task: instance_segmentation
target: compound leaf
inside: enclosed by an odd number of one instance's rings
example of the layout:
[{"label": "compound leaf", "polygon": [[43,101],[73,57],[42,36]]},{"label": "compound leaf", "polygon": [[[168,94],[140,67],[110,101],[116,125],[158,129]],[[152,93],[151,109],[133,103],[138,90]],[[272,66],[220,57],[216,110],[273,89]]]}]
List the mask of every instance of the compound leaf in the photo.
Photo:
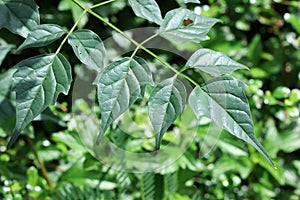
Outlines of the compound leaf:
[{"label": "compound leaf", "polygon": [[111,64],[105,68],[100,73],[98,77],[97,85],[98,89],[98,98],[99,104],[101,111],[101,129],[100,134],[97,141],[98,143],[107,129],[114,120],[127,110],[132,103],[139,98],[143,98],[143,87],[147,85],[153,85],[153,81],[151,73],[147,64],[143,59],[138,57],[132,58],[126,57],[122,59]]},{"label": "compound leaf", "polygon": [[149,98],[149,104],[148,102],[149,109],[149,116],[155,132],[156,136],[156,148],[159,149],[162,138],[164,134],[170,126],[183,111],[186,103],[186,98],[187,94],[186,89],[183,83],[175,77],[170,78],[165,80],[157,85],[153,90]]},{"label": "compound leaf", "polygon": [[81,29],[83,30],[78,30],[69,35],[68,42],[72,47],[75,54],[80,61],[93,69],[100,70],[102,69],[104,64],[105,50],[103,43],[97,34],[89,30]]},{"label": "compound leaf", "polygon": [[71,74],[71,67],[67,60],[60,54],[50,54],[48,55],[42,55],[26,59],[16,65],[17,70],[13,75],[16,94],[16,125],[12,137],[9,142],[8,146],[11,147],[23,129],[37,116],[50,105],[55,103],[59,93],[63,92],[64,94],[68,93],[72,79]]},{"label": "compound leaf", "polygon": [[39,25],[33,28],[33,29],[28,35],[25,41],[21,44],[17,50],[20,51],[27,48],[36,47],[40,47],[45,46],[59,39],[65,32],[60,26],[51,24],[42,24],[44,25]]},{"label": "compound leaf", "polygon": [[218,76],[224,74],[230,74],[236,70],[241,69],[247,69],[249,68],[231,59],[225,55],[225,54],[208,49],[200,49],[194,53],[189,59],[185,65],[189,68],[195,68],[200,70],[213,76]]},{"label": "compound leaf", "polygon": [[189,97],[189,103],[198,119],[204,116],[213,120],[216,124],[229,132],[238,138],[239,138],[250,144],[258,150],[266,159],[273,167],[274,165],[271,159],[267,154],[259,142],[254,135],[254,131],[249,105],[247,99],[244,93],[245,85],[241,82],[231,77],[226,76],[222,77],[215,78],[208,82],[202,87],[195,87],[191,93]]},{"label": "compound leaf", "polygon": [[129,0],[129,4],[130,4],[135,14],[139,17],[146,19],[159,25],[160,25],[163,19],[162,18],[160,9],[158,5],[155,0]]},{"label": "compound leaf", "polygon": [[179,43],[183,43],[189,41],[198,42],[209,39],[207,34],[213,25],[219,21],[218,19],[210,18],[198,15],[191,11],[187,9],[182,8],[178,8],[170,11],[167,13],[161,25],[159,32],[161,36]]},{"label": "compound leaf", "polygon": [[12,32],[26,38],[27,36],[31,31],[35,27],[40,24],[39,20],[40,20],[38,9],[38,7],[36,4],[33,0],[26,0],[28,1],[20,0],[0,0],[0,30],[2,27],[6,28]]}]

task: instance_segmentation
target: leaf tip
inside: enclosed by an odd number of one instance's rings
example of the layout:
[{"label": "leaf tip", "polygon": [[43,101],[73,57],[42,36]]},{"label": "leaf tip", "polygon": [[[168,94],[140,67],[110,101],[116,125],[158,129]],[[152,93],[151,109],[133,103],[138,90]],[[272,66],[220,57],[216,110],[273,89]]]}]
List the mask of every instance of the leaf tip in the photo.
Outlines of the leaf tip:
[{"label": "leaf tip", "polygon": [[96,145],[100,145],[99,144],[101,141],[103,137],[104,133],[103,131],[99,131],[101,132],[99,133],[96,141]]},{"label": "leaf tip", "polygon": [[19,136],[21,132],[19,129],[15,129],[13,132],[12,136],[9,141],[7,145],[7,148],[10,149],[11,149]]}]

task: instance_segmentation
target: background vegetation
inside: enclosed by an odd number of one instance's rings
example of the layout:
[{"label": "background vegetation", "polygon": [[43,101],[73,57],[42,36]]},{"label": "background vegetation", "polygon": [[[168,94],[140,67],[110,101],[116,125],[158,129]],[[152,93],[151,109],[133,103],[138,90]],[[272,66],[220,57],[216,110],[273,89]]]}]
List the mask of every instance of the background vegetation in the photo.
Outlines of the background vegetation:
[{"label": "background vegetation", "polygon": [[[300,22],[300,4],[298,0],[292,1],[279,0],[273,1],[246,1],[214,0],[203,1],[199,4],[183,4],[181,0],[173,1],[157,1],[163,14],[172,9],[183,6],[203,15],[220,19],[223,23],[216,24],[209,34],[211,39],[198,45],[188,44],[176,46],[182,50],[195,52],[200,46],[223,52],[232,58],[250,67],[250,71],[237,71],[234,75],[248,85],[247,91],[255,127],[255,133],[277,166],[276,171],[263,159],[255,149],[223,131],[214,150],[204,157],[199,150],[205,128],[199,130],[194,142],[179,160],[162,171],[155,173],[136,174],[118,171],[105,166],[89,154],[82,144],[74,127],[70,112],[71,105],[71,96],[60,96],[58,105],[52,106],[43,113],[44,121],[35,121],[25,130],[27,134],[20,137],[12,149],[6,149],[7,143],[15,124],[15,107],[8,99],[14,99],[14,94],[9,93],[12,86],[11,68],[21,60],[42,53],[55,51],[60,42],[54,43],[47,47],[24,50],[20,55],[15,49],[24,41],[21,37],[14,35],[5,29],[0,30],[0,151],[0,199],[82,199],[289,199],[298,200],[300,195],[300,118],[299,114],[300,98]],[[70,29],[81,10],[70,0],[56,1],[35,1],[40,7],[41,23],[57,24]],[[116,0],[110,4],[100,7],[95,11],[105,17],[122,30],[128,30],[134,28],[152,26],[149,22],[136,17],[125,0]],[[92,29],[103,39],[112,36],[110,28],[90,16],[79,22],[78,27]],[[135,152],[147,150],[149,144],[129,138],[111,136],[111,140]],[[130,113],[136,124],[143,124],[146,110],[132,108]],[[71,47],[65,46],[62,51],[74,68],[80,63],[73,55]],[[159,52],[171,63],[183,62],[167,52]],[[94,4],[98,1],[84,0],[84,4]],[[88,112],[79,102],[77,106]]]}]

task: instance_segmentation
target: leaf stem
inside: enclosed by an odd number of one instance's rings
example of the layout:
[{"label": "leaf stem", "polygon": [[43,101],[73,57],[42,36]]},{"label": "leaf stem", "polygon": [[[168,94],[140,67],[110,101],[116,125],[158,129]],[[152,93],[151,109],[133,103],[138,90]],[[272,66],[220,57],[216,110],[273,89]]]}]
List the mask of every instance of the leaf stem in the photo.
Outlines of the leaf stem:
[{"label": "leaf stem", "polygon": [[89,8],[91,9],[95,9],[93,8],[100,7],[100,6],[116,1],[114,0],[107,0],[109,1],[105,1],[94,5]]},{"label": "leaf stem", "polygon": [[[135,49],[139,49],[139,48],[143,50],[152,56],[159,61],[168,68],[176,74],[186,79],[190,82],[196,86],[199,86],[199,84],[192,79],[186,75],[177,70],[173,67],[167,62],[163,59],[148,49],[141,44],[140,44],[136,41],[130,37],[125,33],[117,27],[101,16],[90,9],[81,4],[78,0],[73,0],[73,2],[74,2],[83,9],[84,9],[84,11],[89,13],[113,29],[135,45],[138,47]],[[157,36],[158,36],[158,32],[157,34],[155,34],[149,38],[142,42],[143,44],[147,42]]]},{"label": "leaf stem", "polygon": [[138,50],[146,43],[159,35],[159,33],[157,33],[149,37],[140,43],[135,49],[131,56],[131,58],[133,58]]},{"label": "leaf stem", "polygon": [[75,29],[80,21],[83,17],[88,11],[89,10],[85,9],[84,10],[80,16],[74,24],[68,33],[63,40],[60,45],[57,49],[55,54],[58,54],[60,51],[62,47],[67,40],[69,36]]}]

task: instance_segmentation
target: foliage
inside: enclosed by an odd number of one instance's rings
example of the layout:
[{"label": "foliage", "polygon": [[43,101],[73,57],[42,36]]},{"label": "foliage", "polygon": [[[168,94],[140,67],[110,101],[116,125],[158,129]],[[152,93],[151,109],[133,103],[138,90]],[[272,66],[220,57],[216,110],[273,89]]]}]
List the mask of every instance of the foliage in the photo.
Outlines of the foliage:
[{"label": "foliage", "polygon": [[[0,163],[0,197],[7,199],[85,198],[98,199],[228,199],[236,198],[251,199],[296,199],[299,194],[300,161],[298,157],[300,140],[299,133],[299,69],[300,43],[298,38],[300,26],[298,21],[300,6],[298,1],[259,2],[247,1],[204,1],[200,4],[196,1],[175,1],[182,8],[175,8],[168,3],[151,0],[109,1],[99,3],[94,1],[66,1],[42,3],[39,7],[32,1],[4,1],[0,2],[0,26],[7,29],[0,29],[0,60],[2,73],[0,79]],[[167,147],[178,129],[183,135],[188,121],[198,121],[196,137],[190,147],[177,161],[154,173],[134,174],[113,169],[96,160],[90,153],[98,158],[78,135],[78,127],[85,127],[86,134],[92,131],[92,126],[86,126],[86,119],[75,119],[70,111],[71,107],[85,113],[96,112],[101,120],[98,136],[91,142],[100,141],[104,135],[126,150],[141,152]],[[82,99],[71,106],[71,80],[84,75],[77,66],[79,61],[99,74],[96,79],[97,93],[91,93],[99,102],[90,109]],[[101,40],[111,35],[112,28],[136,46],[129,54],[107,63],[104,58],[110,54]],[[190,58],[184,63],[169,53],[149,49],[144,46],[159,36],[171,41],[173,48],[191,52]],[[137,42],[121,30],[144,26],[153,26],[153,22],[159,26],[158,32],[141,42]],[[205,151],[206,133],[212,122],[224,129],[214,151],[204,156]],[[117,126],[119,122],[126,124],[137,134],[146,134],[146,130],[154,131],[156,139],[148,138],[137,139],[127,135]],[[270,154],[278,169],[274,170],[268,162],[273,163],[260,144],[259,139]],[[266,161],[251,147],[239,142],[236,137],[248,142],[264,156]],[[8,145],[12,146],[21,133],[20,138],[12,149],[6,149],[8,137],[12,136]],[[174,74],[158,67],[157,59]],[[74,19],[74,25],[70,26],[69,20]],[[251,66],[249,71],[237,69],[249,69],[244,65]],[[219,21],[224,22],[212,28]],[[249,106],[246,94],[250,97]],[[156,75],[154,81],[151,72]],[[212,121],[205,122],[204,117]],[[243,65],[233,60],[240,60]],[[67,41],[70,46],[64,45]]]}]

